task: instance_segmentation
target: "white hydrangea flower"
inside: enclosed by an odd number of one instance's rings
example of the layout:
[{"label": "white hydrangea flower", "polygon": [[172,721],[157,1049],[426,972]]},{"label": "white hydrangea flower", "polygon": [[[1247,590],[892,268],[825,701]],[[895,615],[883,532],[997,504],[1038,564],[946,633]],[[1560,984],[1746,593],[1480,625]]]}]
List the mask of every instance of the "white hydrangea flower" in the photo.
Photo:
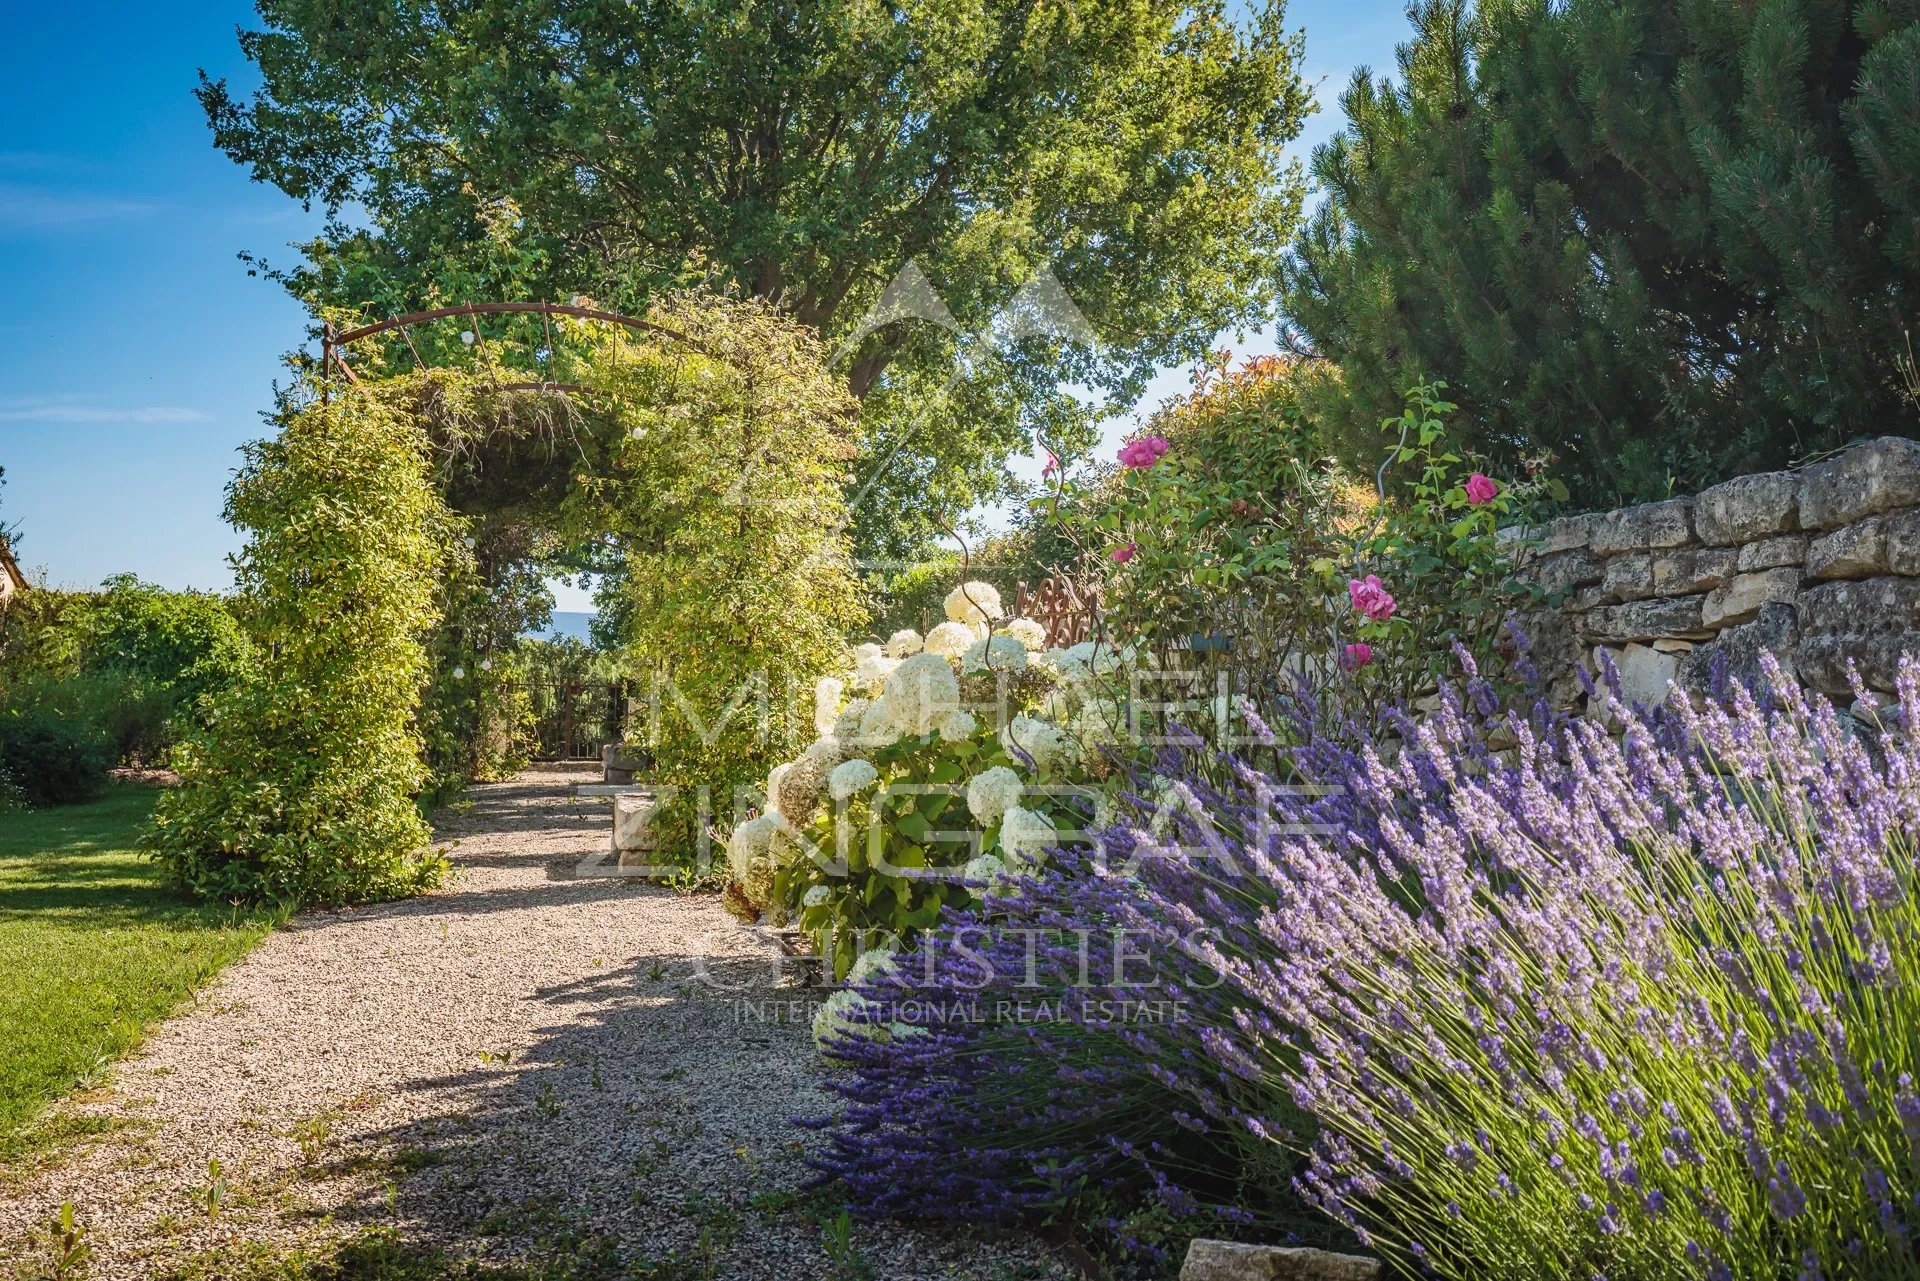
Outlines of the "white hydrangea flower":
[{"label": "white hydrangea flower", "polygon": [[814,885],[805,892],[802,898],[802,905],[806,908],[811,908],[823,905],[831,899],[831,889],[825,885]]},{"label": "white hydrangea flower", "polygon": [[1023,715],[1014,717],[1000,732],[1001,742],[1010,754],[1016,754],[1016,749],[1032,759],[1037,768],[1051,771],[1071,763],[1079,757],[1079,744],[1064,730],[1050,722]]},{"label": "white hydrangea flower", "polygon": [[976,718],[969,712],[963,709],[955,709],[947,714],[938,724],[938,734],[943,741],[954,742],[969,738],[977,731],[978,725]]},{"label": "white hydrangea flower", "polygon": [[824,1054],[830,1054],[834,1042],[850,1037],[869,1038],[876,1032],[876,1026],[870,1023],[853,1021],[853,1015],[864,1008],[865,1003],[858,993],[848,990],[840,990],[829,995],[816,1012],[812,1024],[812,1034],[817,1049]]},{"label": "white hydrangea flower", "polygon": [[864,747],[873,748],[890,746],[906,736],[910,731],[900,718],[898,705],[882,697],[873,702],[862,717],[854,741]]},{"label": "white hydrangea flower", "polygon": [[959,683],[946,659],[930,653],[921,653],[900,661],[882,692],[880,701],[890,705],[893,720],[906,734],[923,735],[933,732],[945,717],[960,706]]},{"label": "white hydrangea flower", "polygon": [[963,879],[970,884],[989,890],[1005,874],[1005,863],[998,857],[991,854],[982,854],[969,861],[965,866],[962,873]]},{"label": "white hydrangea flower", "polygon": [[890,657],[903,659],[919,653],[923,647],[923,639],[919,633],[911,629],[903,629],[894,633],[886,643],[884,652]]},{"label": "white hydrangea flower", "polygon": [[876,982],[894,973],[897,968],[897,954],[889,947],[876,946],[861,953],[849,971],[845,982],[848,987],[862,986]]},{"label": "white hydrangea flower", "polygon": [[813,761],[823,772],[830,770],[841,762],[846,757],[843,746],[838,739],[830,735],[824,735],[808,746],[802,755],[803,759]]},{"label": "white hydrangea flower", "polygon": [[1054,647],[1035,657],[1036,664],[1070,685],[1091,676],[1090,670],[1068,649]]},{"label": "white hydrangea flower", "polygon": [[1089,675],[1107,675],[1119,670],[1123,663],[1123,655],[1111,642],[1084,641],[1057,652],[1059,656],[1057,663],[1064,672]]},{"label": "white hydrangea flower", "polygon": [[1010,865],[996,855],[984,854],[970,861],[963,871],[963,877],[969,888],[981,899],[989,901],[1007,896],[1015,889],[1018,881],[1032,879],[1038,869],[1025,863]]},{"label": "white hydrangea flower", "polygon": [[1039,717],[1057,724],[1067,724],[1073,717],[1075,707],[1072,699],[1064,690],[1056,689],[1048,692],[1042,700],[1036,710]]},{"label": "white hydrangea flower", "polygon": [[782,763],[771,770],[767,780],[765,789],[766,805],[769,810],[777,810],[780,783],[791,768],[791,763]]},{"label": "white hydrangea flower", "polygon": [[995,672],[1018,673],[1025,670],[1028,664],[1027,649],[1013,637],[994,635],[978,640],[963,654],[961,667],[964,675],[991,670]]},{"label": "white hydrangea flower", "polygon": [[844,744],[856,744],[860,741],[859,737],[860,727],[866,713],[872,705],[870,700],[863,698],[853,698],[841,712],[833,730],[833,736]]},{"label": "white hydrangea flower", "polygon": [[855,648],[854,655],[856,665],[865,660],[883,655],[883,648],[878,642],[867,642],[859,645]]},{"label": "white hydrangea flower", "polygon": [[1002,629],[1003,633],[1017,641],[1030,653],[1046,651],[1046,630],[1039,622],[1026,618],[1014,618],[1006,623]]},{"label": "white hydrangea flower", "polygon": [[779,831],[778,820],[772,814],[762,814],[739,824],[729,838],[726,851],[730,869],[735,880],[744,883],[755,866],[770,860],[773,840]]},{"label": "white hydrangea flower", "polygon": [[926,636],[923,644],[924,652],[937,655],[947,659],[960,659],[976,640],[973,630],[967,624],[956,622],[944,622],[933,628]]},{"label": "white hydrangea flower", "polygon": [[969,624],[992,621],[1005,616],[998,591],[991,583],[971,581],[962,584],[947,595],[944,602],[944,611],[949,620]]},{"label": "white hydrangea flower", "polygon": [[1000,837],[1001,848],[1009,869],[1017,871],[1035,865],[1048,849],[1059,843],[1059,834],[1051,822],[1042,814],[1016,805],[1008,810],[1003,819]]},{"label": "white hydrangea flower", "polygon": [[972,778],[968,785],[966,795],[969,810],[981,825],[990,825],[997,821],[1019,802],[1023,793],[1023,782],[1015,771],[1005,766],[995,766]]},{"label": "white hydrangea flower", "polygon": [[839,704],[845,690],[845,683],[838,678],[826,677],[816,683],[815,694],[814,725],[817,733],[824,735],[831,734],[837,721]]},{"label": "white hydrangea flower", "polygon": [[854,673],[854,683],[871,693],[879,691],[899,665],[900,660],[889,658],[882,654],[877,653],[862,658],[856,666]]},{"label": "white hydrangea flower", "polygon": [[836,801],[845,801],[877,780],[879,772],[871,762],[861,758],[855,758],[846,761],[833,769],[828,778],[829,792]]},{"label": "white hydrangea flower", "polygon": [[1079,740],[1084,751],[1090,756],[1101,748],[1124,745],[1127,741],[1127,718],[1124,710],[1116,701],[1109,699],[1089,699],[1082,707],[1073,724],[1073,733]]},{"label": "white hydrangea flower", "polygon": [[798,826],[806,825],[816,813],[828,770],[815,758],[804,755],[779,772],[776,789],[771,795],[774,806],[788,823]]}]

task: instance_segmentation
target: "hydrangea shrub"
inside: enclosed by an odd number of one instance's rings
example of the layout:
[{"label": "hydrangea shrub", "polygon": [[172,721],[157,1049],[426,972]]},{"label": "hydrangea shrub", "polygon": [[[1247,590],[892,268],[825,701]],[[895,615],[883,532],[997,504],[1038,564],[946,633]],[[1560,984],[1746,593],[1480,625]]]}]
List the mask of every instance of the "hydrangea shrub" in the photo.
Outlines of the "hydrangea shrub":
[{"label": "hydrangea shrub", "polygon": [[[839,978],[870,943],[932,927],[949,907],[966,907],[1036,873],[1053,847],[1081,826],[1088,807],[1080,786],[1097,743],[1090,736],[1106,722],[1075,714],[1076,676],[1088,670],[1088,653],[1043,649],[1045,632],[1029,620],[1008,618],[993,586],[969,581],[952,590],[944,605],[949,618],[924,637],[909,630],[858,648],[851,674],[822,680],[816,691],[816,739],[798,757],[771,770],[763,811],[735,827],[727,846],[736,895],[754,915],[809,930]],[[1065,724],[1039,714],[1046,701]]]}]

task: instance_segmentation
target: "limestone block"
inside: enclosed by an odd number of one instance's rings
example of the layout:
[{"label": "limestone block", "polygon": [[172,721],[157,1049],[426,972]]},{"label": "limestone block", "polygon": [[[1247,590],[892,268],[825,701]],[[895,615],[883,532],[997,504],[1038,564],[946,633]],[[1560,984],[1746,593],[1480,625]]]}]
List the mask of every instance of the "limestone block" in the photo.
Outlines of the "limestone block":
[{"label": "limestone block", "polygon": [[1543,556],[1529,567],[1528,576],[1550,596],[1602,582],[1605,574],[1606,564],[1601,558],[1585,550],[1574,549]]},{"label": "limestone block", "polygon": [[1883,577],[1856,581],[1837,581],[1804,587],[1797,602],[1800,628],[1803,634],[1844,634],[1866,630],[1920,631],[1920,582],[1910,578]]},{"label": "limestone block", "polygon": [[[643,749],[637,745],[621,742],[605,743],[602,748],[603,771],[607,773],[606,782],[617,783],[631,781],[632,774],[647,767]],[[615,778],[610,775],[616,772],[624,773],[626,778]]]},{"label": "limestone block", "polygon": [[1583,614],[1600,605],[1608,602],[1604,588],[1599,583],[1580,588],[1572,593],[1562,604],[1562,608],[1571,614]]},{"label": "limestone block", "polygon": [[1803,634],[1795,652],[1795,666],[1807,685],[1824,693],[1841,694],[1851,689],[1848,673],[1850,663],[1871,690],[1894,691],[1902,655],[1920,656],[1920,633],[1882,630],[1870,632]]},{"label": "limestone block", "polygon": [[1683,549],[1647,553],[1629,553],[1609,558],[1603,584],[1611,600],[1623,602],[1658,596],[1664,597],[1690,594],[1718,587],[1733,575],[1737,554],[1733,548]]},{"label": "limestone block", "polygon": [[1887,515],[1883,518],[1885,531],[1887,567],[1892,573],[1911,576],[1920,576],[1920,508]]},{"label": "limestone block", "polygon": [[1604,513],[1588,513],[1581,515],[1562,517],[1552,521],[1548,527],[1540,549],[1543,555],[1579,549],[1587,549],[1590,545],[1593,531],[1603,517]]},{"label": "limestone block", "polygon": [[1380,1260],[1301,1247],[1272,1247],[1200,1239],[1192,1242],[1178,1281],[1376,1281],[1384,1275]]},{"label": "limestone block", "polygon": [[1920,505],[1920,441],[1899,437],[1884,437],[1854,447],[1801,473],[1800,522],[1802,529],[1823,530],[1849,524],[1864,517],[1899,508]]},{"label": "limestone block", "polygon": [[1732,548],[1706,548],[1652,554],[1651,562],[1654,591],[1658,596],[1675,596],[1710,590],[1719,587],[1734,575],[1738,552]]},{"label": "limestone block", "polygon": [[1608,513],[1591,530],[1590,550],[1602,555],[1684,546],[1692,540],[1691,499],[1681,498],[1638,506]]},{"label": "limestone block", "polygon": [[612,843],[615,853],[621,853],[654,849],[657,837],[651,826],[658,800],[651,792],[637,792],[616,793],[613,798],[613,830]]},{"label": "limestone block", "polygon": [[1588,640],[1605,643],[1646,642],[1661,638],[1692,639],[1711,634],[1704,629],[1702,609],[1704,594],[1678,597],[1652,599],[1623,604],[1597,606],[1585,615],[1582,630]]},{"label": "limestone block", "polygon": [[1577,673],[1583,649],[1576,638],[1573,619],[1563,610],[1547,609],[1532,612],[1516,617],[1516,625],[1527,641],[1527,657],[1535,667],[1544,690],[1555,706],[1568,708],[1577,700],[1579,689]]},{"label": "limestone block", "polygon": [[1656,595],[1653,573],[1653,558],[1650,553],[1616,555],[1606,562],[1603,588],[1608,599],[1618,602],[1629,602],[1650,598]]},{"label": "limestone block", "polygon": [[1762,680],[1761,655],[1772,654],[1789,675],[1795,670],[1795,651],[1799,638],[1794,607],[1781,601],[1760,604],[1752,621],[1728,627],[1712,641],[1698,646],[1682,659],[1677,679],[1688,692],[1706,695],[1718,694],[1739,684],[1751,688]]},{"label": "limestone block", "polygon": [[1679,669],[1682,656],[1643,644],[1630,644],[1624,647],[1595,649],[1595,668],[1603,673],[1606,669],[1604,659],[1610,659],[1619,679],[1618,696],[1629,705],[1654,706],[1664,701]]},{"label": "limestone block", "polygon": [[1810,543],[1806,565],[1807,577],[1814,581],[1867,578],[1884,572],[1888,569],[1887,544],[1883,519],[1875,516],[1815,537]]},{"label": "limestone block", "polygon": [[1892,690],[1902,654],[1920,653],[1920,577],[1879,577],[1860,580],[1833,581],[1803,588],[1798,599],[1799,642],[1796,652],[1796,666],[1810,685],[1824,692],[1839,693],[1848,690],[1847,669],[1849,661],[1855,663],[1867,684],[1874,689]]},{"label": "limestone block", "polygon": [[1799,479],[1790,473],[1778,472],[1737,477],[1700,493],[1694,500],[1694,527],[1700,541],[1710,546],[1732,546],[1775,534],[1796,530],[1799,526]]},{"label": "limestone block", "polygon": [[1736,571],[1743,573],[1788,566],[1801,567],[1806,561],[1809,539],[1805,534],[1788,534],[1765,539],[1747,544],[1739,549],[1736,562]]},{"label": "limestone block", "polygon": [[1792,604],[1799,588],[1801,575],[1797,567],[1785,567],[1738,575],[1725,585],[1709,593],[1703,603],[1702,622],[1709,629],[1747,622],[1754,618],[1762,605],[1772,602]]},{"label": "limestone block", "polygon": [[1546,531],[1541,526],[1519,525],[1510,525],[1496,529],[1494,539],[1496,546],[1514,568],[1523,568],[1542,556]]}]

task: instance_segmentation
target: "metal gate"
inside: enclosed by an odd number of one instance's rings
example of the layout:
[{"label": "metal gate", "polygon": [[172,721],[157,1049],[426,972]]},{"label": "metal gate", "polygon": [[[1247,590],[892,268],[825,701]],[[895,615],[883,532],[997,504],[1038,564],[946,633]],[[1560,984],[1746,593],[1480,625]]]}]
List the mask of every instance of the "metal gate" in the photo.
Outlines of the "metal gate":
[{"label": "metal gate", "polygon": [[620,741],[628,710],[626,691],[620,682],[565,681],[529,684],[525,687],[533,719],[535,758],[542,761],[600,760],[604,744]]}]

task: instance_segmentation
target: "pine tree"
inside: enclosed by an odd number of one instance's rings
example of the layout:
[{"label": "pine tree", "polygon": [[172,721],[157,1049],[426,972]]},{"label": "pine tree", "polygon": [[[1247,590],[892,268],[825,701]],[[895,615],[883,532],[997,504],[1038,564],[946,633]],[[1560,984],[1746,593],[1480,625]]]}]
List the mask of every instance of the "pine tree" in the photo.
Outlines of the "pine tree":
[{"label": "pine tree", "polygon": [[1302,343],[1340,363],[1346,377],[1326,410],[1330,433],[1353,460],[1377,455],[1378,427],[1414,381],[1443,377],[1480,447],[1501,458],[1548,450],[1589,505],[1697,488],[1734,472],[1781,465],[1860,435],[1917,430],[1895,363],[1920,312],[1920,0],[1762,0],[1746,7],[1704,0],[1431,1],[1416,12],[1416,38],[1399,52],[1400,83],[1374,82],[1363,69],[1344,96],[1350,127],[1315,155],[1314,170],[1327,195],[1284,272],[1285,304]]}]

